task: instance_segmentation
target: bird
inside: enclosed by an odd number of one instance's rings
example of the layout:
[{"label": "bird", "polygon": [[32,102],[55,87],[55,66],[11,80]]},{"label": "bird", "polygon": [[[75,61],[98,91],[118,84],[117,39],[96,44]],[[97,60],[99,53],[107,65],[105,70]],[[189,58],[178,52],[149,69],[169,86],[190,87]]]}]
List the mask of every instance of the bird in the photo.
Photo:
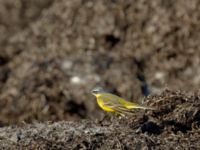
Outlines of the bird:
[{"label": "bird", "polygon": [[94,88],[91,92],[96,98],[97,102],[101,109],[105,110],[103,111],[114,113],[123,116],[132,114],[135,112],[132,110],[137,109],[147,109],[154,110],[154,108],[152,107],[143,106],[139,104],[132,102],[128,101],[123,98],[113,94],[106,91],[102,88],[100,87],[96,87],[98,88]]}]

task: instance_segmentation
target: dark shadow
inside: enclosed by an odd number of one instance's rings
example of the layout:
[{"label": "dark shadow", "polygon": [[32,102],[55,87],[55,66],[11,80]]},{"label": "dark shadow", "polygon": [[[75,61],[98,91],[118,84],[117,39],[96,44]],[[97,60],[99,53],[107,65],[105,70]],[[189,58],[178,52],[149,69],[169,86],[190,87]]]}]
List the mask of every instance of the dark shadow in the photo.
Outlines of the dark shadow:
[{"label": "dark shadow", "polygon": [[173,127],[172,131],[176,133],[179,131],[183,132],[184,133],[185,133],[189,130],[191,130],[191,126],[178,122],[174,120],[167,120],[162,122],[163,126],[172,126]]},{"label": "dark shadow", "polygon": [[141,129],[142,133],[147,132],[147,133],[156,134],[160,134],[162,129],[162,128],[155,123],[151,121],[144,123],[141,127]]}]

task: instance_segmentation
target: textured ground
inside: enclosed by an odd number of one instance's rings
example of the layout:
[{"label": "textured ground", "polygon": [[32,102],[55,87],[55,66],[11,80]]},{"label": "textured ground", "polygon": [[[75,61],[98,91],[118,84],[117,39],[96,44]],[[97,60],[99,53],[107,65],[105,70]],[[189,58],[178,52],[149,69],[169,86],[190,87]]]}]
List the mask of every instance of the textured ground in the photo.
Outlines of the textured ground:
[{"label": "textured ground", "polygon": [[0,148],[23,149],[101,149],[145,149],[143,148],[152,149],[200,149],[200,143],[200,95],[198,94],[187,96],[183,93],[166,91],[159,96],[149,97],[147,101],[149,105],[159,108],[154,111],[136,111],[134,115],[127,118],[110,118],[108,117],[101,121],[91,121],[87,120],[74,122],[52,122],[28,124],[23,124],[16,126],[5,127],[0,129]]},{"label": "textured ground", "polygon": [[[198,92],[200,85],[200,4],[199,0],[172,1],[156,0],[152,1],[144,0],[125,1],[105,0],[92,1],[88,0],[62,0],[58,1],[48,0],[0,0],[0,123],[3,143],[8,139],[7,148],[9,145],[11,132],[18,130],[17,124],[21,125],[18,129],[24,133],[27,140],[35,136],[28,132],[34,129],[36,138],[29,141],[42,146],[41,141],[45,142],[43,146],[51,145],[54,140],[48,138],[46,134],[56,128],[69,130],[71,125],[77,124],[77,128],[81,124],[87,128],[90,126],[106,132],[107,130],[112,133],[94,136],[100,146],[105,144],[108,137],[108,149],[114,145],[121,149],[129,148],[143,138],[142,146],[152,147],[150,140],[159,148],[159,140],[162,146],[171,147],[185,141],[186,145],[191,148],[192,144],[198,147],[199,127],[199,110],[195,107],[199,106],[199,97]],[[131,100],[141,102],[144,96],[152,95],[149,99],[151,104],[155,103],[159,96],[155,100],[153,95],[157,94],[168,100],[167,105],[160,103],[158,108],[169,107],[151,115],[158,126],[162,128],[162,132],[156,135],[142,134],[138,133],[128,125],[133,123],[128,119],[122,121],[127,123],[120,127],[114,124],[104,125],[104,121],[100,123],[91,123],[97,119],[102,119],[104,115],[98,107],[94,98],[89,92],[96,86],[102,86],[114,93]],[[74,147],[73,142],[77,141],[89,148],[97,148],[91,136],[81,132],[85,135],[80,137],[75,134],[71,142],[58,137],[55,144]],[[44,140],[39,140],[37,136],[45,126],[43,121],[52,121],[52,123],[47,123],[49,128],[44,133]],[[117,140],[112,138],[117,133],[110,130],[113,126],[122,132]],[[26,140],[22,138],[19,142],[13,142],[18,146],[26,146]],[[186,91],[178,94],[178,98],[171,98],[177,90]],[[183,132],[174,132],[177,126],[183,128]],[[141,121],[138,126],[143,126],[149,119]],[[88,119],[88,123],[79,123],[82,119]],[[40,121],[41,124],[26,125],[26,123],[35,123]],[[78,123],[58,122],[63,121],[78,121]],[[126,138],[122,135],[127,132],[131,135]],[[163,120],[167,120],[169,125],[163,124]],[[167,88],[170,92],[161,92]],[[196,115],[193,119],[189,119],[191,115]],[[165,142],[166,138],[173,142]],[[138,134],[138,139],[133,135]],[[4,127],[9,125],[16,127]],[[110,123],[109,118],[106,122]]]}]

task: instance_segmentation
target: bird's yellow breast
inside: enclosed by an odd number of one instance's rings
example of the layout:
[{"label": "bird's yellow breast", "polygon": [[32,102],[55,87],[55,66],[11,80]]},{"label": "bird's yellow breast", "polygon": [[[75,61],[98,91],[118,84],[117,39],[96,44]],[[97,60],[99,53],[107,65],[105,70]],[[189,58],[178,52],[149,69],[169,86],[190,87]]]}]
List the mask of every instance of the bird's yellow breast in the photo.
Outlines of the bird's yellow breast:
[{"label": "bird's yellow breast", "polygon": [[97,96],[97,102],[100,107],[105,111],[110,112],[114,112],[116,111],[111,108],[105,105],[103,100],[99,97],[99,99]]}]

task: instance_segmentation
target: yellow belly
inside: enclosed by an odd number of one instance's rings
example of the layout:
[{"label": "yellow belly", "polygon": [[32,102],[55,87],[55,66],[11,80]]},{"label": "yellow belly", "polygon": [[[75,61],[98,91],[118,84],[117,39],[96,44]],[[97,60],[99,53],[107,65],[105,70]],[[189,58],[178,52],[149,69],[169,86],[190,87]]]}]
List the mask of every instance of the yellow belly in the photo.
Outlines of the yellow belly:
[{"label": "yellow belly", "polygon": [[105,105],[104,104],[102,100],[100,99],[98,99],[97,102],[100,107],[105,111],[110,112],[114,112],[116,111],[111,108]]}]

